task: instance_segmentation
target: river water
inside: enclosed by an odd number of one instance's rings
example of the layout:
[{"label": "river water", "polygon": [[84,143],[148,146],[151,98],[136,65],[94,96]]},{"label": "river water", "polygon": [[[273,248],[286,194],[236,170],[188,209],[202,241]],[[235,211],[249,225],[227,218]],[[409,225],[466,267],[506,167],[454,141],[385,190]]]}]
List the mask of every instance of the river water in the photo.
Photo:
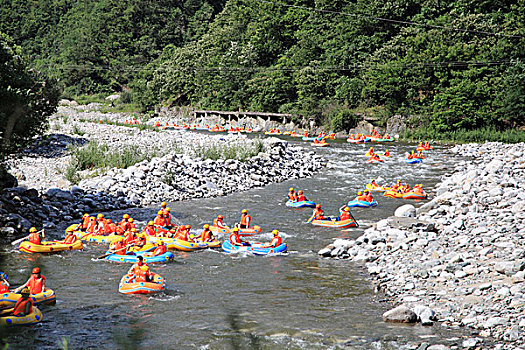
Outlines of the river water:
[{"label": "river water", "polygon": [[[399,349],[423,342],[444,343],[462,334],[438,326],[384,324],[380,316],[393,305],[381,301],[381,294],[375,294],[363,266],[340,260],[327,260],[319,257],[316,252],[338,237],[355,238],[370,224],[392,215],[395,209],[406,201],[375,196],[379,203],[376,208],[352,210],[361,227],[344,231],[312,226],[304,223],[311,214],[311,209],[294,210],[284,206],[288,187],[303,189],[308,198],[323,205],[326,215],[336,215],[338,208],[356,195],[372,177],[380,184],[393,182],[399,179],[410,184],[421,183],[430,192],[442,174],[451,171],[458,159],[449,159],[445,148],[439,148],[421,164],[411,165],[404,163],[403,154],[415,146],[406,144],[373,145],[376,151],[390,150],[393,156],[385,164],[366,164],[364,154],[369,146],[334,142],[330,148],[315,149],[328,159],[328,166],[314,178],[292,180],[224,197],[170,203],[173,212],[178,221],[200,227],[222,213],[227,224],[238,221],[241,209],[248,209],[254,221],[267,233],[257,239],[270,240],[272,229],[279,229],[289,248],[288,254],[274,257],[230,256],[219,251],[175,252],[176,262],[149,266],[167,280],[167,292],[154,296],[127,296],[118,293],[119,280],[130,266],[95,260],[107,247],[86,244],[84,251],[45,256],[24,254],[9,246],[1,249],[1,266],[15,286],[24,282],[33,266],[40,266],[47,279],[47,285],[57,293],[56,306],[42,306],[44,321],[33,327],[8,329],[8,341],[12,348],[55,348],[66,338],[70,349],[128,348],[215,349],[233,348],[292,349]],[[126,211],[141,222],[154,218],[157,208],[141,208]],[[124,211],[105,214],[112,219],[119,219]],[[50,234],[57,237],[63,233],[57,231]]]}]

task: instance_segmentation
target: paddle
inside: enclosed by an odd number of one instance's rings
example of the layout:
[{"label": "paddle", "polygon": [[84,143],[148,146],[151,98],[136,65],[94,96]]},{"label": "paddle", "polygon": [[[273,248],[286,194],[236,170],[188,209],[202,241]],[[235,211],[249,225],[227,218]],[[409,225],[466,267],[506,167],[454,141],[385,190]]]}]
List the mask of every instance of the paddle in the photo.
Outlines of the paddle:
[{"label": "paddle", "polygon": [[[12,242],[11,241],[11,245],[15,245],[29,238],[30,235],[26,236],[22,238],[16,240]],[[39,233],[43,233],[42,238],[45,238],[44,229],[41,229],[43,230],[36,232]]]},{"label": "paddle", "polygon": [[306,223],[311,223],[313,220],[315,216],[316,215],[312,215],[307,221]]},{"label": "paddle", "polygon": [[132,243],[128,245],[115,251],[110,251],[110,252],[105,254],[98,257],[96,258],[98,259],[102,259],[110,255],[123,250],[135,245],[136,244]]}]

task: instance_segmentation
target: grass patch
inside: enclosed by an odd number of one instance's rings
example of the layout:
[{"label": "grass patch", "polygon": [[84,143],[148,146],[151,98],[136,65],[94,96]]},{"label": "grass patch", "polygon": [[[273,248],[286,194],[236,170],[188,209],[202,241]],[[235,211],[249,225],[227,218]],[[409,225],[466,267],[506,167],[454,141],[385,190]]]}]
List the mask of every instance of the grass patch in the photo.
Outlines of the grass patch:
[{"label": "grass patch", "polygon": [[82,105],[86,105],[90,103],[98,103],[105,104],[109,103],[105,100],[105,97],[109,94],[105,93],[98,93],[100,94],[88,95],[82,95],[76,96],[73,98],[78,104]]},{"label": "grass patch", "polygon": [[487,141],[492,142],[514,143],[525,142],[525,132],[515,129],[500,131],[492,127],[470,130],[459,129],[454,131],[444,132],[439,132],[432,128],[421,127],[423,128],[406,130],[400,137],[406,140],[413,140],[417,141],[422,140],[438,140],[447,143],[471,143],[469,142],[479,143]]},{"label": "grass patch", "polygon": [[74,184],[78,184],[83,178],[79,173],[80,171],[97,169],[102,168],[127,168],[135,164],[145,160],[149,161],[160,154],[158,150],[148,150],[144,151],[132,146],[126,146],[116,150],[111,149],[106,145],[91,141],[85,146],[72,149],[72,158],[65,171],[65,176],[67,180]]},{"label": "grass patch", "polygon": [[210,159],[215,160],[222,159],[226,160],[231,159],[235,159],[243,162],[256,155],[264,151],[264,146],[261,140],[256,139],[251,146],[241,145],[222,145],[200,146],[194,148],[193,152],[196,157],[200,157],[204,159]]},{"label": "grass patch", "polygon": [[73,132],[75,134],[82,136],[86,133],[84,132],[75,124],[73,127],[72,133]]}]

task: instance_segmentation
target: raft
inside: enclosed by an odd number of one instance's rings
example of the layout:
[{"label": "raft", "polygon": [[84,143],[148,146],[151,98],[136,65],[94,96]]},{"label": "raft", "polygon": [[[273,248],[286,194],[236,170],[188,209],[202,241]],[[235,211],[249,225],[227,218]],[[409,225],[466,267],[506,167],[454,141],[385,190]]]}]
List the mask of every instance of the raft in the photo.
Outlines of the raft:
[{"label": "raft", "polygon": [[[253,227],[249,228],[240,228],[239,231],[239,235],[242,236],[250,236],[258,234],[260,234],[262,231],[261,227],[254,225]],[[210,229],[213,233],[218,234],[231,234],[232,232],[232,228],[227,227],[223,228],[218,227],[213,225],[210,225]]]},{"label": "raft", "polygon": [[115,234],[111,234],[106,236],[102,235],[95,235],[90,234],[83,236],[81,239],[82,241],[95,243],[102,244],[109,244],[111,243],[118,238],[123,236],[120,236]]},{"label": "raft", "polygon": [[[135,263],[138,256],[143,256],[145,263],[156,263],[167,262],[174,259],[173,253],[169,252],[156,256],[148,256],[148,252],[133,252],[135,253],[124,255],[111,254],[104,258],[110,261],[116,262]],[[110,253],[108,250],[106,254]]]},{"label": "raft", "polygon": [[184,251],[193,251],[197,250],[206,249],[216,248],[220,247],[220,241],[215,240],[208,242],[203,242],[199,240],[195,242],[190,242],[174,238],[160,237],[150,237],[147,242],[156,243],[159,241],[165,244],[168,249],[174,249]]},{"label": "raft", "polygon": [[[36,294],[31,294],[30,297],[32,300],[34,305],[44,304],[48,304],[53,305],[56,303],[56,297],[55,293],[52,289],[46,288],[43,292]],[[21,297],[21,294],[15,293],[5,293],[0,295],[0,308],[12,307]]]},{"label": "raft", "polygon": [[302,139],[304,141],[313,141],[317,139],[318,140],[320,141],[324,138],[320,137],[309,137],[303,136]]},{"label": "raft", "polygon": [[315,207],[316,204],[312,201],[303,201],[293,202],[289,200],[284,204],[289,207],[296,208],[311,207],[311,208]]},{"label": "raft", "polygon": [[342,228],[357,227],[357,222],[352,219],[337,221],[334,219],[329,219],[325,220],[313,220],[311,223],[312,225],[319,226],[337,228]]},{"label": "raft", "polygon": [[43,241],[40,245],[36,245],[28,241],[21,242],[19,246],[19,250],[28,253],[53,253],[70,250],[81,250],[83,247],[82,240],[78,240],[73,243],[69,244],[65,244],[61,241]]},{"label": "raft", "polygon": [[29,315],[23,316],[4,316],[0,317],[0,326],[11,326],[32,325],[38,323],[44,318],[40,310],[36,306],[32,306],[32,311]]},{"label": "raft", "polygon": [[267,248],[263,247],[263,243],[252,243],[246,246],[236,246],[231,244],[229,240],[226,240],[222,245],[223,251],[227,253],[242,253],[246,252],[255,255],[271,255],[283,253],[287,251],[287,246],[284,242],[278,246],[274,248]]},{"label": "raft", "polygon": [[272,132],[268,131],[264,133],[266,134],[264,135],[282,135],[282,133],[280,132]]},{"label": "raft", "polygon": [[380,159],[369,159],[365,162],[368,163],[380,163],[385,161],[381,159]]},{"label": "raft", "polygon": [[401,198],[403,197],[403,193],[400,193],[394,190],[389,190],[385,192],[384,191],[383,196],[393,198]]},{"label": "raft", "polygon": [[423,199],[427,198],[427,194],[425,193],[420,193],[410,192],[406,192],[408,193],[404,193],[402,196],[403,199]]},{"label": "raft", "polygon": [[349,201],[347,204],[348,207],[360,207],[364,208],[369,207],[374,207],[378,205],[377,201],[375,200],[370,201],[372,202],[356,200],[351,200],[353,201]]},{"label": "raft", "polygon": [[164,278],[156,273],[152,273],[153,275],[153,282],[134,282],[134,277],[126,274],[122,278],[119,285],[119,292],[125,294],[148,294],[157,292],[161,291],[165,289],[166,285]]},{"label": "raft", "polygon": [[395,138],[391,137],[387,139],[383,138],[379,138],[372,141],[376,142],[392,142],[395,140],[393,139]]},{"label": "raft", "polygon": [[431,146],[428,148],[418,146],[416,149],[416,151],[429,151],[435,149]]},{"label": "raft", "polygon": [[406,158],[406,162],[410,164],[420,163],[423,161],[420,159],[416,158],[410,159]]},{"label": "raft", "polygon": [[390,187],[376,186],[377,187],[372,186],[370,183],[366,185],[366,189],[373,192],[382,192],[387,191],[391,189]]}]

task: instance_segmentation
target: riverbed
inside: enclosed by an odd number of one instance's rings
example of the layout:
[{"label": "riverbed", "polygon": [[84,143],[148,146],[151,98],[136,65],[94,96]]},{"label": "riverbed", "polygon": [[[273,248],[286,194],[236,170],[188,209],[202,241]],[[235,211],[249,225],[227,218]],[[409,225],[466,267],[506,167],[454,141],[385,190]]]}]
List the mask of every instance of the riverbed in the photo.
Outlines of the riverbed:
[{"label": "riverbed", "polygon": [[[452,158],[445,148],[438,147],[422,164],[409,165],[404,162],[404,153],[412,149],[415,145],[397,143],[373,146],[377,152],[388,148],[392,156],[383,164],[366,164],[364,154],[370,145],[354,145],[334,141],[330,147],[316,150],[328,160],[328,166],[312,178],[287,181],[223,197],[169,203],[177,221],[200,228],[221,213],[228,224],[238,221],[241,209],[249,210],[255,224],[260,225],[266,233],[256,239],[269,240],[273,229],[279,229],[289,248],[288,254],[271,257],[229,256],[220,251],[176,252],[175,262],[149,266],[167,280],[168,291],[154,296],[126,296],[118,293],[118,282],[129,266],[94,259],[105,252],[106,246],[86,245],[84,251],[45,256],[24,254],[11,247],[3,247],[1,268],[9,275],[12,285],[23,283],[34,266],[40,266],[47,279],[47,285],[57,292],[57,306],[41,306],[44,316],[43,322],[31,328],[9,329],[8,340],[12,348],[54,348],[64,339],[69,339],[70,349],[84,348],[123,348],[126,342],[135,342],[139,348],[208,349],[238,348],[291,349],[329,349],[338,348],[361,349],[390,349],[407,348],[422,343],[454,344],[461,333],[443,328],[438,324],[432,326],[387,324],[381,321],[381,314],[391,308],[391,303],[381,302],[382,294],[375,294],[366,272],[361,265],[342,260],[324,260],[316,252],[335,238],[356,238],[369,225],[392,215],[398,206],[409,202],[417,206],[424,203],[375,196],[379,203],[376,208],[351,210],[361,227],[353,229],[339,230],[311,226],[305,223],[312,209],[289,209],[284,204],[288,187],[302,189],[308,198],[323,205],[326,215],[336,215],[339,207],[351,199],[373,178],[379,184],[392,183],[399,179],[412,185],[421,182],[428,193],[444,173],[453,171],[457,158]],[[128,210],[130,215],[141,222],[152,219],[158,207]],[[120,219],[124,211],[104,214],[113,219]],[[49,236],[60,237],[63,231],[54,231]]]}]

